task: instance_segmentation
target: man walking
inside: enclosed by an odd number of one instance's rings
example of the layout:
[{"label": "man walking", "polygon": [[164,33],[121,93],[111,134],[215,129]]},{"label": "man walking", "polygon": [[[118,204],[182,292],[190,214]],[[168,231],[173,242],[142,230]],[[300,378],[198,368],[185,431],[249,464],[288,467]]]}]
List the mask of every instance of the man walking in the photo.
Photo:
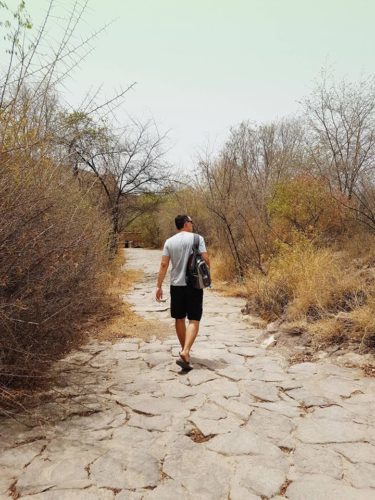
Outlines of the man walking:
[{"label": "man walking", "polygon": [[[182,349],[180,353],[180,359],[175,362],[184,370],[188,370],[192,369],[190,362],[190,350],[197,336],[199,329],[199,324],[202,315],[203,295],[203,289],[195,289],[186,285],[186,270],[189,257],[192,252],[194,240],[193,227],[193,220],[187,215],[178,215],[175,219],[177,233],[173,236],[167,239],[164,245],[161,263],[157,280],[156,295],[156,300],[161,301],[163,297],[162,284],[166,274],[170,260],[172,264],[171,273],[171,285],[170,289],[171,299],[171,315],[175,320],[175,326],[177,335]],[[199,251],[209,267],[209,260],[203,236],[199,236]],[[185,321],[186,315],[189,322],[187,328]]]}]

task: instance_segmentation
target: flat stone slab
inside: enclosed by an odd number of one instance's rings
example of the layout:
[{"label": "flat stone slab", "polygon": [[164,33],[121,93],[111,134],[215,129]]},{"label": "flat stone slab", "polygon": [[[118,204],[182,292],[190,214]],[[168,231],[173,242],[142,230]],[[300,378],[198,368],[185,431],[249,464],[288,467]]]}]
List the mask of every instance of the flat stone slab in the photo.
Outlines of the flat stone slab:
[{"label": "flat stone slab", "polygon": [[156,487],[160,479],[159,461],[144,450],[135,448],[129,448],[125,450],[112,450],[95,461],[90,467],[91,476],[97,486],[101,487],[117,489],[124,489]]},{"label": "flat stone slab", "polygon": [[304,445],[298,444],[294,452],[293,459],[295,472],[297,472],[299,476],[307,476],[310,474],[317,474],[329,476],[335,479],[339,479],[342,478],[343,472],[343,462],[341,457],[338,453],[327,447],[314,445]]},{"label": "flat stone slab", "polygon": [[294,482],[287,488],[286,497],[291,500],[320,500],[325,499],[356,500],[373,500],[374,496],[374,490],[368,489],[357,489],[341,481],[318,475],[313,478],[302,479]]},{"label": "flat stone slab", "polygon": [[[260,496],[269,498],[278,493],[286,478],[286,472],[280,468],[273,468],[265,463],[259,463],[256,457],[245,457],[247,458],[237,462],[235,473],[233,480],[234,483],[250,494],[255,494]],[[247,495],[242,498],[248,498]]]},{"label": "flat stone slab", "polygon": [[[230,479],[232,470],[227,462],[219,459],[216,454],[206,450],[199,445],[193,443],[187,438],[176,443],[176,447],[164,458],[163,470],[171,479],[176,481],[182,485],[187,492],[190,498],[199,498],[203,500],[204,498],[223,499],[227,498],[230,490]],[[191,445],[186,442],[190,441]]]},{"label": "flat stone slab", "polygon": [[92,341],[56,364],[57,391],[51,391],[50,400],[40,404],[34,415],[20,415],[18,420],[0,419],[0,498],[18,497],[37,500],[151,500],[264,500],[317,500],[366,500],[375,497],[375,379],[364,377],[359,370],[335,365],[326,358],[316,363],[300,363],[289,366],[287,360],[273,350],[261,347],[259,335],[263,332],[246,323],[240,313],[244,300],[216,295],[212,290],[205,292],[205,309],[199,335],[191,353],[193,371],[181,372],[176,362],[180,348],[166,304],[157,305],[153,297],[155,282],[161,256],[159,250],[127,249],[127,266],[144,270],[144,280],[125,297],[149,320],[159,321],[165,332],[164,338],[123,338],[114,343]]},{"label": "flat stone slab", "polygon": [[215,437],[207,442],[207,448],[211,450],[226,456],[247,455],[265,455],[271,458],[279,458],[283,455],[279,448],[266,440],[259,437],[247,429],[240,429]]},{"label": "flat stone slab", "polygon": [[51,490],[40,493],[39,494],[22,496],[22,499],[29,500],[114,500],[114,492],[101,488],[91,487],[84,489],[71,489]]},{"label": "flat stone slab", "polygon": [[248,381],[243,384],[244,390],[249,394],[254,397],[261,401],[266,402],[274,402],[280,400],[279,392],[276,386],[271,383],[266,383],[259,381]]},{"label": "flat stone slab", "polygon": [[333,420],[323,419],[316,419],[311,417],[303,419],[296,431],[296,437],[304,443],[318,444],[339,443],[345,443],[366,442],[369,437],[369,428],[366,426],[349,422],[338,422]]}]

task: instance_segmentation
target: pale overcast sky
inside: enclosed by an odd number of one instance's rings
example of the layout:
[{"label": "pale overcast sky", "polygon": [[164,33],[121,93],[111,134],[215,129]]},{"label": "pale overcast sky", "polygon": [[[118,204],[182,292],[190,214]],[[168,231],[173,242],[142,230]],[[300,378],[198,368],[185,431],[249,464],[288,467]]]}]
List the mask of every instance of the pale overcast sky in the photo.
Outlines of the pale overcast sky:
[{"label": "pale overcast sky", "polygon": [[[109,0],[91,0],[84,19],[87,29],[92,31],[113,20],[110,27],[95,40],[95,50],[81,66],[69,83],[72,103],[79,99],[89,87],[101,85],[108,96],[115,90],[136,81],[138,85],[127,95],[126,108],[129,113],[141,117],[153,117],[162,130],[170,130],[169,136],[173,147],[168,157],[172,162],[189,170],[193,165],[194,153],[208,143],[219,145],[223,142],[230,127],[244,120],[265,122],[298,112],[298,101],[309,94],[324,65],[334,69],[338,79],[343,76],[355,81],[375,73],[375,32],[374,28],[375,0]],[[29,11],[34,19],[45,9],[46,0],[25,0]],[[72,5],[71,0],[57,0],[62,5]]]}]

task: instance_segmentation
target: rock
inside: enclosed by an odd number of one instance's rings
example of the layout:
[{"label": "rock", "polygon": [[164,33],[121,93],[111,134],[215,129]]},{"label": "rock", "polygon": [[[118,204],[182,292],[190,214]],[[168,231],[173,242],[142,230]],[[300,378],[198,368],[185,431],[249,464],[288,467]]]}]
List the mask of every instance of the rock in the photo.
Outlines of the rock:
[{"label": "rock", "polygon": [[15,478],[17,477],[17,470],[16,470],[12,468],[11,469],[3,466],[1,466],[0,471],[1,471],[0,478],[0,498],[9,498],[8,492],[11,487],[15,482]]},{"label": "rock", "polygon": [[316,444],[343,443],[364,442],[368,440],[369,431],[367,426],[348,422],[337,421],[325,419],[318,419],[311,417],[302,420],[297,429],[296,433],[296,437],[303,442],[307,443]]},{"label": "rock", "polygon": [[286,497],[291,500],[320,500],[324,499],[351,500],[373,500],[374,496],[374,490],[366,489],[358,490],[342,482],[325,476],[317,475],[314,477],[308,476],[290,484],[286,492]]},{"label": "rock", "polygon": [[223,434],[234,430],[240,427],[243,421],[238,418],[234,416],[230,416],[220,419],[214,419],[202,418],[194,414],[190,417],[190,421],[201,431],[204,436]]},{"label": "rock", "polygon": [[91,476],[96,485],[100,487],[119,489],[123,489],[144,488],[157,486],[160,477],[158,460],[142,449],[130,448],[121,450],[119,449],[112,449],[106,454],[96,460],[90,467]]},{"label": "rock", "polygon": [[246,392],[252,396],[262,401],[267,402],[272,402],[279,401],[279,393],[277,388],[271,383],[266,383],[259,381],[255,381],[247,381],[243,383],[243,387]]},{"label": "rock", "polygon": [[274,334],[270,335],[262,341],[261,346],[264,348],[268,348],[274,346],[277,342],[277,340]]},{"label": "rock", "polygon": [[319,389],[322,395],[326,396],[327,398],[334,397],[339,397],[346,398],[350,397],[353,393],[357,392],[361,392],[361,385],[356,382],[352,380],[345,379],[341,377],[335,376],[328,376],[318,382]]},{"label": "rock", "polygon": [[192,371],[188,373],[187,378],[192,386],[199,385],[205,382],[219,378],[218,377],[218,375],[214,372],[210,370],[204,369],[195,370],[192,370]]},{"label": "rock", "polygon": [[161,382],[160,386],[165,396],[176,398],[185,398],[188,396],[192,396],[197,392],[193,388],[186,385],[177,381],[169,381],[167,382]]},{"label": "rock", "polygon": [[227,411],[225,412],[229,412],[235,415],[244,420],[248,419],[248,418],[253,410],[253,408],[246,404],[240,402],[233,398],[228,399],[222,396],[218,396],[212,400],[217,405],[221,407]]},{"label": "rock", "polygon": [[[265,464],[259,464],[257,458],[258,457],[248,457],[238,462],[233,480],[235,484],[244,489],[251,494],[256,494],[260,496],[269,498],[279,492],[280,488],[285,481],[286,477],[286,473],[281,469],[275,469]],[[248,498],[248,495],[247,495],[242,498]]]},{"label": "rock", "polygon": [[114,499],[114,493],[110,490],[93,487],[83,489],[71,489],[51,490],[40,493],[39,494],[23,496],[22,499],[27,500],[110,500]]},{"label": "rock", "polygon": [[261,497],[252,493],[245,487],[238,485],[234,485],[231,487],[229,499],[234,500],[261,500]]},{"label": "rock", "polygon": [[121,351],[138,351],[139,347],[138,343],[137,343],[126,341],[122,340],[124,341],[119,341],[114,344],[113,345],[113,349]]},{"label": "rock", "polygon": [[246,425],[247,428],[259,435],[269,439],[278,446],[282,446],[284,442],[291,434],[295,427],[291,419],[290,419],[285,416],[275,413],[271,413],[270,411],[263,409],[255,409],[252,413]]},{"label": "rock", "polygon": [[221,396],[228,397],[234,397],[239,396],[240,392],[237,384],[233,382],[223,379],[216,379],[211,381],[205,382],[201,384],[196,387],[197,393],[202,393],[208,395],[217,394]]},{"label": "rock", "polygon": [[188,494],[188,498],[201,499],[227,499],[229,494],[232,471],[228,464],[222,460],[216,454],[206,450],[202,445],[194,444],[189,438],[185,438],[178,441],[165,458],[163,466],[163,471],[173,480],[182,485],[185,490]]},{"label": "rock", "polygon": [[46,444],[46,441],[43,440],[39,440],[34,442],[21,445],[8,449],[4,451],[0,454],[0,466],[6,467],[18,470],[21,470],[28,464],[38,455]]},{"label": "rock", "polygon": [[38,493],[51,488],[60,489],[77,489],[89,487],[92,483],[85,468],[89,461],[85,462],[84,457],[77,457],[73,455],[72,457],[54,461],[44,459],[40,457],[34,459],[28,467],[22,472],[17,481],[16,488],[17,493],[22,496]]},{"label": "rock", "polygon": [[366,463],[375,464],[375,446],[368,443],[359,443],[361,442],[356,443],[334,444],[333,449],[339,453],[352,463]]},{"label": "rock", "polygon": [[164,431],[168,429],[171,425],[171,418],[169,415],[155,416],[146,416],[136,413],[132,415],[127,423],[127,425],[131,427],[135,427],[152,431],[155,430],[160,431]]},{"label": "rock", "polygon": [[297,406],[291,405],[284,401],[280,401],[274,402],[250,402],[251,407],[256,408],[260,408],[265,409],[273,413],[283,415],[287,417],[292,418],[299,417],[301,414],[301,409]]},{"label": "rock", "polygon": [[246,357],[253,357],[259,355],[261,355],[261,351],[259,348],[255,347],[229,347],[229,352],[240,355]]},{"label": "rock", "polygon": [[305,387],[288,390],[286,392],[288,396],[298,402],[300,406],[303,406],[308,408],[318,406],[326,406],[331,405],[336,401],[321,395],[317,390],[318,394],[314,394],[311,388],[309,388]]},{"label": "rock", "polygon": [[226,456],[237,455],[265,455],[271,458],[278,458],[282,457],[282,453],[279,448],[248,430],[242,428],[223,435],[217,436],[207,442],[207,448],[211,450]]},{"label": "rock", "polygon": [[375,359],[373,354],[361,354],[349,352],[342,355],[340,355],[335,358],[335,362],[341,366],[359,367],[361,368],[367,365],[375,364]]},{"label": "rock", "polygon": [[177,398],[166,397],[162,398],[150,397],[141,395],[137,396],[131,396],[127,398],[125,397],[121,398],[117,397],[118,401],[127,406],[133,410],[147,415],[153,415],[153,416],[166,414],[171,413],[178,413],[181,409],[181,404],[179,399]]},{"label": "rock", "polygon": [[225,377],[231,380],[236,381],[243,380],[247,380],[252,378],[252,374],[249,368],[245,366],[237,365],[233,366],[229,366],[223,369],[216,370],[217,374],[221,376]]},{"label": "rock", "polygon": [[307,476],[310,474],[320,474],[329,476],[336,479],[341,479],[343,472],[342,461],[340,455],[334,451],[324,446],[315,446],[298,444],[294,452],[293,456],[294,470],[301,475]]},{"label": "rock", "polygon": [[[162,484],[161,484],[152,491],[148,491],[142,496],[142,500],[189,500],[191,498],[181,484],[174,480],[170,480]],[[128,500],[128,497],[124,497],[124,500]],[[118,497],[115,499],[118,500]]]},{"label": "rock", "polygon": [[349,481],[351,485],[357,488],[375,488],[375,465],[368,463],[360,463],[355,464],[348,464],[346,468],[345,478]]},{"label": "rock", "polygon": [[318,365],[315,363],[309,362],[305,362],[303,363],[295,364],[291,366],[288,370],[288,373],[296,374],[313,375],[317,373],[318,373]]},{"label": "rock", "polygon": [[196,416],[200,418],[214,420],[221,420],[226,418],[227,416],[227,412],[222,408],[221,408],[215,404],[211,403],[206,403],[195,412],[194,416]]},{"label": "rock", "polygon": [[174,360],[169,352],[155,352],[151,353],[146,353],[142,355],[143,359],[147,364],[150,368],[151,368],[155,367],[159,365],[163,365],[167,363],[174,363]]}]

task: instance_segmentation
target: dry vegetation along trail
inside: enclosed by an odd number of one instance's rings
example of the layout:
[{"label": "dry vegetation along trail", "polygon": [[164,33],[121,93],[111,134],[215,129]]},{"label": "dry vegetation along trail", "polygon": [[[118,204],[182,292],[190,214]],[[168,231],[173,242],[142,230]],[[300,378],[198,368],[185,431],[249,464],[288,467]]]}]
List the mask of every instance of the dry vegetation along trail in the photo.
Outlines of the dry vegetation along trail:
[{"label": "dry vegetation along trail", "polygon": [[150,341],[127,337],[114,343],[93,341],[57,364],[57,386],[48,402],[42,405],[34,419],[2,420],[0,435],[0,498],[19,497],[37,500],[105,499],[128,500],[142,499],[249,500],[270,498],[350,500],[375,499],[375,380],[363,377],[359,370],[339,367],[326,361],[289,366],[283,357],[262,347],[257,340],[260,332],[240,315],[242,300],[218,296],[212,290],[205,293],[205,311],[200,334],[192,352],[194,370],[186,375],[180,375],[174,361],[178,351],[167,302],[159,305],[152,298],[160,257],[160,251],[132,249],[128,253],[127,266],[144,270],[144,281],[136,285],[127,298],[139,314],[164,325],[165,337],[151,339],[153,328],[150,322]]}]

